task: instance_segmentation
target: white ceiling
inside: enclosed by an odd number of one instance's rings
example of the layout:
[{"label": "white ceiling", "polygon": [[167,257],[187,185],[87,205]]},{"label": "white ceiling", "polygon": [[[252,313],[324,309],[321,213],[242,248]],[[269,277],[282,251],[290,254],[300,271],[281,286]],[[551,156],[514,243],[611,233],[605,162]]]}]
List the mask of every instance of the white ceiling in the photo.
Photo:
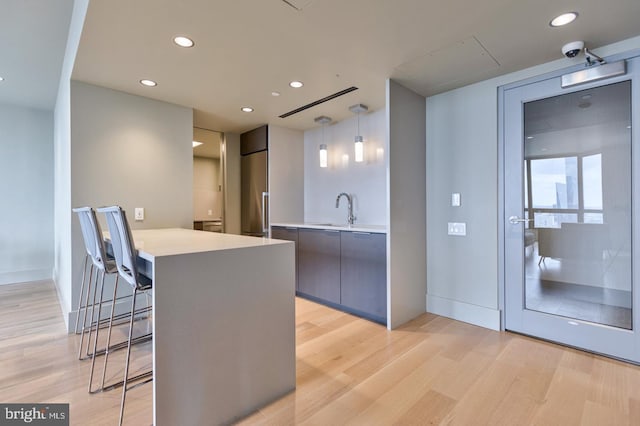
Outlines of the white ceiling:
[{"label": "white ceiling", "polygon": [[24,106],[50,110],[54,107],[59,83],[71,16],[73,0],[0,0],[0,74],[5,80],[0,83],[0,103]]},{"label": "white ceiling", "polygon": [[[74,79],[194,108],[195,126],[216,130],[239,132],[267,123],[300,129],[315,128],[314,118],[323,114],[337,121],[352,116],[347,107],[361,102],[376,110],[385,104],[385,79],[391,77],[425,96],[505,73],[561,58],[560,48],[566,42],[583,39],[591,49],[640,34],[637,19],[640,14],[640,0],[520,0],[450,0],[446,2],[431,0],[289,0],[297,9],[280,0],[91,0],[73,73]],[[2,6],[21,13],[2,12],[0,76],[14,63],[21,69],[18,75],[47,71],[59,76],[63,50],[52,47],[56,39],[48,27],[67,30],[72,0],[2,0]],[[358,86],[359,90],[287,118],[279,119],[278,115],[351,86]],[[21,87],[11,99],[24,101],[39,94],[51,104],[58,81],[49,88]],[[557,14],[576,9],[581,17],[566,27],[551,29],[547,23]],[[179,49],[171,40],[177,34],[189,35],[197,42],[193,49]],[[159,86],[149,89],[137,83],[142,78],[155,79]],[[296,90],[287,86],[292,79],[303,80],[305,87]],[[5,100],[9,80],[0,84],[0,102]],[[239,107],[249,105],[256,109],[253,113],[242,113]],[[31,34],[25,42],[12,34]],[[31,60],[18,61],[20,53]],[[282,92],[280,97],[271,96],[272,91]]]}]

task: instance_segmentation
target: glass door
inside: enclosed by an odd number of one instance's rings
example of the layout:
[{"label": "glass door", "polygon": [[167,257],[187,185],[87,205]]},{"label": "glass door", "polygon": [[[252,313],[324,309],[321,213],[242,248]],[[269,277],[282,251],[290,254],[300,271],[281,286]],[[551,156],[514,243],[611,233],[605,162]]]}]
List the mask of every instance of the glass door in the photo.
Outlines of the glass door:
[{"label": "glass door", "polygon": [[638,156],[632,146],[632,103],[638,96],[636,77],[639,63],[637,59],[628,61],[626,75],[569,89],[560,89],[560,77],[505,90],[504,94],[505,226],[505,328],[511,330],[623,359],[640,362],[640,341],[636,332],[638,300],[634,277],[635,242],[633,236],[634,221],[633,172]]}]

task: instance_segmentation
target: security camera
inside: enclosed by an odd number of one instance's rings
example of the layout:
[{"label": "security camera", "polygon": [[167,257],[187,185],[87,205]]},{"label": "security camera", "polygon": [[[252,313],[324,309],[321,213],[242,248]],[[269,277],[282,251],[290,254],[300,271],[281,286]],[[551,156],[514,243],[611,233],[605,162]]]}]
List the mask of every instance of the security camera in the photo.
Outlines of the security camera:
[{"label": "security camera", "polygon": [[565,56],[569,58],[573,58],[580,54],[584,47],[584,42],[582,41],[576,41],[565,44],[562,48],[562,52]]}]

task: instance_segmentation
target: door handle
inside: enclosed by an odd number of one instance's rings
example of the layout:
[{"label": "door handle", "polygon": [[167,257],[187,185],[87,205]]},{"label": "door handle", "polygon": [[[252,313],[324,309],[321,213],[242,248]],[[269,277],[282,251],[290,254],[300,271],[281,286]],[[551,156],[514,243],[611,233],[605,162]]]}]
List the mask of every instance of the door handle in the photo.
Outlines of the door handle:
[{"label": "door handle", "polygon": [[532,222],[535,220],[533,219],[528,219],[520,218],[517,216],[512,216],[508,219],[511,224],[523,223]]},{"label": "door handle", "polygon": [[268,218],[266,209],[267,205],[267,199],[270,193],[266,192],[262,192],[262,215],[261,219],[262,223],[262,230],[263,234],[268,236],[269,228]]}]

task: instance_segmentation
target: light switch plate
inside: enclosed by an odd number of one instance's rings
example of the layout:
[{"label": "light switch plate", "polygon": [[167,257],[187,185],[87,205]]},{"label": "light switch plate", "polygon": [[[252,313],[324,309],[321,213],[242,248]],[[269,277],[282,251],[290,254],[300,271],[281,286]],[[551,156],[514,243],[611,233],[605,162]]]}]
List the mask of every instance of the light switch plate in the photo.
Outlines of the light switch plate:
[{"label": "light switch plate", "polygon": [[459,193],[452,193],[451,196],[451,206],[456,207],[461,206],[461,194]]},{"label": "light switch plate", "polygon": [[466,223],[459,223],[449,222],[448,225],[448,235],[459,236],[466,236]]},{"label": "light switch plate", "polygon": [[138,221],[143,221],[144,219],[144,208],[135,208],[135,220]]}]

